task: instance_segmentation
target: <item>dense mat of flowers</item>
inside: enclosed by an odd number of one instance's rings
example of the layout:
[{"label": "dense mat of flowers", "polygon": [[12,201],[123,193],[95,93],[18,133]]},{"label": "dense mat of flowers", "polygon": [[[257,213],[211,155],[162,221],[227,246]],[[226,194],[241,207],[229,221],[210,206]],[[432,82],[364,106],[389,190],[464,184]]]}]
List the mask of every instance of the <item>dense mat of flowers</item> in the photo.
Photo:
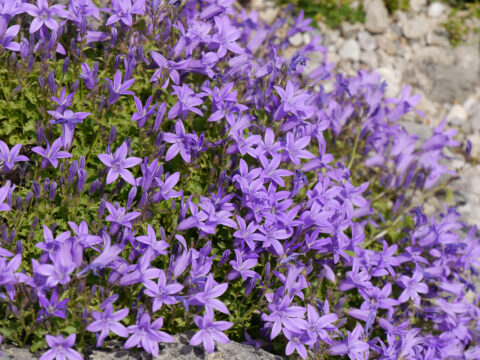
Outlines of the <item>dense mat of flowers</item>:
[{"label": "dense mat of flowers", "polygon": [[328,61],[307,76],[302,74],[311,52],[327,53],[318,36],[288,59],[283,57],[291,35],[310,30],[310,21],[301,16],[292,23],[282,17],[270,27],[229,0],[150,1],[112,0],[108,8],[99,8],[90,0],[72,0],[65,6],[41,0],[31,4],[17,0],[0,0],[0,315],[0,341],[42,352],[42,360],[58,358],[80,359],[86,345],[102,346],[106,339],[122,339],[125,348],[139,347],[156,356],[161,343],[173,342],[173,334],[193,329],[192,345],[202,345],[209,352],[232,339],[282,354],[297,354],[303,358],[398,359],[479,359],[480,297],[472,282],[480,266],[480,244],[475,227],[466,231],[453,207],[437,218],[428,218],[412,197],[426,199],[439,191],[448,193],[446,177],[455,176],[442,162],[444,147],[457,147],[453,132],[440,125],[429,140],[420,144],[416,135],[408,134],[397,121],[418,104],[419,96],[411,96],[407,86],[398,99],[384,99],[385,84],[376,73],[361,72],[351,79],[334,73]]}]

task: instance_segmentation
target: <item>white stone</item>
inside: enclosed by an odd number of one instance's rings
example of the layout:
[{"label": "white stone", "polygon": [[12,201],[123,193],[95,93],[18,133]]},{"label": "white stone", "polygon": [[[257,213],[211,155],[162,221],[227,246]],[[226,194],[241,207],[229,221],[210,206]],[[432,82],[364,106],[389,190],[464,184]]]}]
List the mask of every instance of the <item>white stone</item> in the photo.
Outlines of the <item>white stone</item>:
[{"label": "white stone", "polygon": [[384,0],[373,0],[367,5],[366,10],[365,25],[366,29],[372,33],[383,33],[387,29],[389,25],[390,19],[388,12],[383,1]]},{"label": "white stone", "polygon": [[411,19],[407,19],[402,22],[402,29],[404,36],[411,40],[414,39],[420,39],[424,37],[430,30],[430,24],[427,18],[422,15]]},{"label": "white stone", "polygon": [[269,7],[259,12],[259,18],[266,22],[268,24],[273,24],[273,23],[277,18],[280,10],[276,7]]},{"label": "white stone", "polygon": [[362,51],[360,55],[360,62],[361,62],[367,65],[372,70],[377,68],[378,66],[378,60],[376,55],[375,52],[371,51]]},{"label": "white stone", "polygon": [[430,4],[428,8],[428,13],[427,13],[430,18],[436,18],[442,15],[446,10],[446,6],[443,4],[439,2],[435,2],[431,4]]},{"label": "white stone", "polygon": [[422,11],[423,7],[425,7],[427,3],[427,0],[410,0],[409,3],[410,8],[414,11],[418,13]]},{"label": "white stone", "polygon": [[402,79],[402,75],[400,71],[396,69],[392,68],[383,67],[376,70],[387,84],[385,95],[388,99],[396,96],[400,93],[400,84]]},{"label": "white stone", "polygon": [[365,31],[362,31],[358,32],[357,37],[359,44],[362,49],[366,51],[372,51],[376,49],[377,45],[375,40],[373,36],[371,36],[369,32]]},{"label": "white stone", "polygon": [[357,41],[353,39],[347,39],[343,44],[339,51],[339,56],[343,59],[345,60],[358,61],[360,57],[360,49],[359,45]]},{"label": "white stone", "polygon": [[467,120],[468,115],[465,109],[461,105],[457,104],[455,104],[451,109],[448,114],[447,117],[447,122],[452,125],[457,126],[461,125],[461,124]]},{"label": "white stone", "polygon": [[477,160],[480,159],[480,135],[479,133],[475,133],[467,136],[467,140],[468,140],[471,142],[472,146],[471,154],[470,155]]},{"label": "white stone", "polygon": [[307,32],[306,31],[303,35],[303,43],[308,45],[309,43],[310,45],[311,39],[312,39],[310,34]]},{"label": "white stone", "polygon": [[343,22],[341,25],[341,32],[344,37],[347,38],[355,37],[359,32],[363,30],[363,26],[361,23],[357,23],[351,24],[347,22]]},{"label": "white stone", "polygon": [[302,33],[297,33],[288,39],[291,45],[297,47],[302,45],[304,40],[303,37]]}]

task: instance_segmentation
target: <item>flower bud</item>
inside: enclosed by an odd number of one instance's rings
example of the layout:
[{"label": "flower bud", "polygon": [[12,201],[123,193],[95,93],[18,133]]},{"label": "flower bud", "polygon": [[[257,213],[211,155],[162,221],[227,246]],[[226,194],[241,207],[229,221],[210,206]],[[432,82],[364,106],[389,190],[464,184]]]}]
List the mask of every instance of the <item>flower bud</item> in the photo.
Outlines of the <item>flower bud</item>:
[{"label": "flower bud", "polygon": [[43,188],[44,194],[47,194],[49,190],[50,179],[49,178],[45,178],[43,184]]},{"label": "flower bud", "polygon": [[110,47],[114,47],[117,40],[118,33],[116,28],[114,27],[116,26],[112,26],[111,28],[111,32]]},{"label": "flower bud", "polygon": [[16,200],[16,204],[15,209],[18,211],[20,211],[22,207],[22,198],[21,196],[17,196]]},{"label": "flower bud", "polygon": [[42,75],[38,76],[38,82],[41,89],[45,88],[44,87],[44,80],[42,76],[40,76]]},{"label": "flower bud", "polygon": [[76,81],[72,84],[71,89],[72,92],[76,92],[78,89],[80,85],[80,81],[77,79],[78,80],[74,80]]},{"label": "flower bud", "polygon": [[20,43],[20,53],[22,60],[25,60],[29,54],[29,43],[27,39],[23,37]]},{"label": "flower bud", "polygon": [[34,59],[33,55],[29,55],[27,63],[27,70],[29,74],[32,70],[34,63]]},{"label": "flower bud", "polygon": [[94,195],[97,190],[98,190],[100,185],[100,181],[97,179],[91,183],[91,185],[89,191],[89,195],[92,196]]},{"label": "flower bud", "polygon": [[85,185],[87,174],[86,170],[82,169],[79,169],[77,174],[77,191],[80,192],[82,191]]},{"label": "flower bud", "polygon": [[220,267],[224,265],[229,258],[231,253],[232,252],[228,249],[226,250],[225,250],[217,266],[218,267]]},{"label": "flower bud", "polygon": [[16,249],[15,253],[18,254],[23,254],[24,250],[24,248],[23,244],[21,240],[18,240],[16,243]]},{"label": "flower bud", "polygon": [[99,209],[98,212],[99,218],[103,218],[104,213],[106,205],[106,203],[105,199],[102,198],[100,201]]},{"label": "flower bud", "polygon": [[78,163],[75,159],[70,165],[69,170],[69,174],[67,180],[67,181],[69,184],[72,183],[77,172],[78,168]]},{"label": "flower bud", "polygon": [[38,182],[34,180],[33,183],[33,189],[35,198],[39,198],[40,196],[40,186]]},{"label": "flower bud", "polygon": [[115,125],[113,126],[112,127],[110,131],[109,138],[109,145],[113,143],[115,139],[117,129]]},{"label": "flower bud", "polygon": [[131,208],[132,204],[137,193],[137,188],[136,186],[132,186],[131,190],[129,191],[127,199],[126,208],[129,209]]},{"label": "flower bud", "polygon": [[53,48],[57,39],[57,32],[52,30],[51,35],[47,44],[47,51],[50,52]]},{"label": "flower bud", "polygon": [[54,180],[50,185],[49,198],[50,201],[53,201],[54,199],[57,188],[57,184]]},{"label": "flower bud", "polygon": [[12,243],[15,237],[17,232],[15,231],[17,230],[13,229],[8,237],[7,242],[8,243]]},{"label": "flower bud", "polygon": [[34,194],[30,191],[31,192],[28,192],[25,198],[25,208],[27,208],[28,207],[30,203],[33,198]]},{"label": "flower bud", "polygon": [[148,194],[145,192],[143,192],[140,200],[139,207],[141,208],[145,207],[148,203]]}]

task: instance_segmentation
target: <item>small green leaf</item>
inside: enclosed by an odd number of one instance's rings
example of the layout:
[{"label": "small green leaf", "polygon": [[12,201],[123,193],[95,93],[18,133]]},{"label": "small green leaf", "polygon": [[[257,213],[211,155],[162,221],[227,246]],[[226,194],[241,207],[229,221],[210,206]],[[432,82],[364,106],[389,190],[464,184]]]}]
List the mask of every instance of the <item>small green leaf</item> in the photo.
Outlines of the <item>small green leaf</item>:
[{"label": "small green leaf", "polygon": [[355,255],[354,251],[349,250],[345,250],[345,251],[349,256],[356,257],[356,253]]}]

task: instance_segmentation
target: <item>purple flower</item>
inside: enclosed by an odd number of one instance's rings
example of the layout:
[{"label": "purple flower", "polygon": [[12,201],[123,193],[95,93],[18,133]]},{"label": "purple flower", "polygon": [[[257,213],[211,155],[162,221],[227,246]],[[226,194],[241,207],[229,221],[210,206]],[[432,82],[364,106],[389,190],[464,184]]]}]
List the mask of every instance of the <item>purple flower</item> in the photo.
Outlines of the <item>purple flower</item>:
[{"label": "purple flower", "polygon": [[145,280],[143,283],[147,290],[145,290],[145,294],[153,298],[152,312],[154,312],[161,308],[163,304],[171,305],[177,303],[177,301],[173,295],[179,292],[183,289],[183,285],[177,283],[167,284],[166,276],[163,270],[160,270],[157,283],[150,280]]},{"label": "purple flower", "polygon": [[288,132],[286,136],[286,141],[284,146],[285,152],[283,153],[283,157],[291,160],[294,165],[300,165],[300,159],[312,159],[316,157],[313,154],[306,150],[302,150],[310,143],[310,137],[306,136],[296,140],[292,132]]},{"label": "purple flower", "polygon": [[308,99],[309,101],[310,95],[303,93],[297,93],[292,82],[288,79],[285,90],[278,86],[274,86],[282,101],[280,106],[277,111],[278,113],[277,117],[281,118],[289,113],[295,114],[298,118],[302,119],[310,117],[312,113],[312,107],[306,104]]},{"label": "purple flower", "polygon": [[184,126],[182,120],[178,120],[176,123],[175,128],[176,133],[164,133],[164,140],[165,142],[173,144],[168,150],[165,156],[165,161],[169,161],[175,157],[179,152],[182,158],[186,163],[190,162],[192,149],[192,145],[196,143],[197,139],[198,139],[196,135],[192,134],[186,134]]},{"label": "purple flower", "polygon": [[132,7],[132,0],[112,0],[113,9],[106,8],[102,9],[107,12],[114,13],[107,20],[106,25],[109,26],[119,21],[120,21],[125,25],[129,27],[132,26],[132,15],[136,14],[140,15],[144,15],[145,11],[145,4],[144,0],[135,0]]},{"label": "purple flower", "polygon": [[313,345],[315,341],[309,338],[308,334],[305,332],[299,333],[291,331],[287,329],[284,329],[283,332],[286,338],[289,340],[286,347],[286,356],[291,355],[296,350],[303,360],[307,358],[307,351],[305,347],[305,344],[309,345]]},{"label": "purple flower", "polygon": [[213,308],[225,314],[229,314],[228,310],[224,303],[217,299],[216,298],[222,295],[226,291],[228,287],[228,283],[217,284],[213,278],[213,274],[209,274],[206,281],[204,286],[204,290],[195,294],[192,298],[191,304],[196,305],[204,305],[207,311],[213,313]]},{"label": "purple flower", "polygon": [[95,62],[91,70],[87,63],[82,63],[81,66],[82,72],[79,76],[80,78],[84,80],[87,89],[91,90],[97,85],[99,80],[98,80],[97,76],[98,72],[98,62]]},{"label": "purple flower", "polygon": [[192,337],[189,344],[195,346],[201,344],[202,342],[205,349],[208,353],[212,353],[214,350],[214,340],[221,344],[227,344],[230,342],[227,336],[222,332],[233,326],[233,323],[225,321],[221,321],[213,322],[213,312],[207,311],[203,317],[197,316],[194,317],[194,321],[197,326],[200,330]]},{"label": "purple flower", "polygon": [[235,249],[236,259],[229,262],[232,266],[233,270],[227,276],[227,280],[233,280],[240,276],[241,276],[244,281],[248,278],[259,278],[260,276],[254,271],[249,269],[253,268],[258,262],[257,257],[252,257],[244,259],[240,250]]},{"label": "purple flower", "polygon": [[420,298],[419,293],[426,294],[428,291],[428,286],[420,281],[423,277],[420,271],[416,270],[411,278],[407,276],[403,275],[399,277],[399,284],[405,289],[400,295],[398,299],[399,302],[403,303],[411,299],[417,306],[420,305]]},{"label": "purple flower", "polygon": [[101,332],[97,339],[97,347],[100,347],[105,339],[111,331],[117,335],[123,337],[128,337],[128,332],[124,325],[119,322],[126,317],[129,313],[129,309],[125,308],[115,312],[113,312],[113,306],[110,302],[106,304],[105,309],[103,313],[95,311],[92,312],[92,317],[96,320],[89,324],[87,330],[91,332]]},{"label": "purple flower", "polygon": [[83,220],[80,224],[79,227],[76,223],[68,221],[68,223],[71,228],[77,235],[76,239],[80,244],[84,248],[88,247],[92,247],[94,245],[101,243],[102,241],[101,237],[96,235],[90,235],[89,232],[87,223]]},{"label": "purple flower", "polygon": [[52,124],[62,124],[62,136],[61,136],[63,147],[67,149],[71,147],[72,144],[74,131],[77,124],[82,123],[85,118],[92,114],[85,112],[74,112],[70,110],[66,110],[63,114],[56,111],[48,111],[48,113],[56,119],[49,122]]},{"label": "purple flower", "polygon": [[168,118],[172,119],[179,116],[183,119],[187,116],[190,111],[191,111],[203,117],[203,113],[195,107],[200,105],[204,102],[199,97],[204,95],[203,93],[197,94],[187,85],[184,83],[181,87],[174,85],[172,86],[174,90],[173,92],[178,98],[177,103],[172,107],[168,113]]},{"label": "purple flower", "polygon": [[[270,315],[262,314],[261,319],[264,321],[273,323],[271,333],[271,339],[274,339],[281,332],[283,327],[295,332],[300,332],[303,330],[299,326],[302,322],[306,310],[302,307],[298,306],[290,306],[292,300],[290,296],[285,296],[282,298],[277,299],[267,306],[271,313]],[[273,300],[273,294],[268,294],[267,298],[269,301]]]},{"label": "purple flower", "polygon": [[4,142],[0,140],[0,159],[3,160],[3,170],[6,174],[11,170],[16,162],[23,161],[29,161],[28,157],[22,155],[18,155],[23,144],[15,144],[10,151],[8,147]]},{"label": "purple flower", "polygon": [[74,360],[82,360],[83,358],[80,353],[70,348],[75,344],[76,334],[72,334],[65,338],[60,335],[54,337],[50,335],[45,335],[47,343],[51,349],[47,351],[41,356],[39,360],[67,359]]},{"label": "purple flower", "polygon": [[40,155],[44,158],[42,162],[42,167],[46,167],[49,162],[56,169],[58,165],[58,159],[63,158],[69,158],[73,156],[67,151],[59,151],[62,146],[62,138],[58,138],[53,142],[52,147],[46,139],[47,145],[46,149],[39,146],[32,148],[32,151]]},{"label": "purple flower", "polygon": [[13,41],[17,35],[20,29],[20,25],[14,25],[8,28],[6,28],[7,24],[8,23],[1,20],[0,21],[0,46],[9,50],[14,51],[20,51],[20,45],[16,42]]},{"label": "purple flower", "polygon": [[119,204],[115,202],[115,206],[108,202],[106,202],[106,206],[111,215],[106,216],[106,221],[110,221],[118,224],[119,225],[127,227],[129,229],[133,228],[132,227],[131,221],[135,219],[141,215],[141,213],[136,211],[131,212],[127,214],[125,208],[119,206]]},{"label": "purple flower", "polygon": [[348,334],[347,339],[330,347],[329,352],[333,355],[348,355],[351,360],[363,360],[368,357],[369,345],[362,340],[363,329],[358,323],[353,332],[347,331]]},{"label": "purple flower", "polygon": [[99,154],[98,157],[104,164],[110,168],[107,175],[106,183],[110,184],[118,178],[119,174],[125,181],[134,186],[136,186],[135,178],[133,176],[127,169],[135,166],[142,162],[141,158],[133,157],[126,158],[128,149],[126,142],[123,142],[121,146],[117,149],[113,155],[107,154]]},{"label": "purple flower", "polygon": [[55,31],[58,30],[59,26],[57,22],[52,16],[55,15],[65,18],[69,17],[68,13],[64,9],[64,5],[54,5],[49,7],[47,0],[37,0],[37,5],[26,3],[23,6],[25,11],[31,16],[35,17],[31,23],[29,31],[31,33],[35,33],[44,25],[50,29]]},{"label": "purple flower", "polygon": [[150,95],[145,104],[145,106],[143,106],[141,101],[140,100],[140,99],[135,96],[134,95],[134,99],[137,110],[137,112],[132,115],[132,121],[136,121],[138,125],[139,129],[143,127],[148,117],[152,116],[156,112],[155,110],[157,105],[155,104],[151,106],[152,96],[151,97]]},{"label": "purple flower", "polygon": [[39,303],[44,308],[40,310],[39,315],[39,319],[42,320],[46,317],[55,316],[64,319],[66,318],[66,304],[71,300],[65,299],[58,302],[58,295],[57,288],[54,288],[50,300],[46,298],[43,292],[39,292]]},{"label": "purple flower", "polygon": [[[331,324],[337,320],[338,320],[338,316],[335,314],[329,314],[326,310],[324,315],[320,316],[315,308],[309,304],[307,306],[308,323],[307,332],[311,339],[316,339],[318,338],[327,344],[331,344],[332,342],[328,333],[326,330],[335,329],[335,327]],[[327,311],[328,307],[328,302],[326,302],[324,307]]]},{"label": "purple flower", "polygon": [[164,240],[157,241],[157,239],[155,231],[149,223],[147,227],[148,235],[138,236],[136,238],[137,241],[143,244],[147,245],[153,250],[155,255],[165,255],[168,253],[164,250],[169,247],[169,244]]},{"label": "purple flower", "polygon": [[131,335],[129,339],[125,342],[124,347],[126,349],[136,346],[139,347],[140,342],[143,348],[146,352],[151,354],[155,357],[158,357],[158,342],[170,343],[174,341],[173,337],[166,333],[158,330],[163,326],[163,318],[159,318],[150,325],[150,317],[148,313],[144,313],[137,325],[133,325],[126,328]]},{"label": "purple flower", "polygon": [[122,75],[120,71],[121,70],[117,70],[114,77],[113,81],[107,78],[106,80],[108,84],[107,85],[109,96],[106,102],[110,105],[115,104],[121,95],[135,95],[132,91],[127,90],[135,81],[135,79],[129,79],[122,83]]}]

